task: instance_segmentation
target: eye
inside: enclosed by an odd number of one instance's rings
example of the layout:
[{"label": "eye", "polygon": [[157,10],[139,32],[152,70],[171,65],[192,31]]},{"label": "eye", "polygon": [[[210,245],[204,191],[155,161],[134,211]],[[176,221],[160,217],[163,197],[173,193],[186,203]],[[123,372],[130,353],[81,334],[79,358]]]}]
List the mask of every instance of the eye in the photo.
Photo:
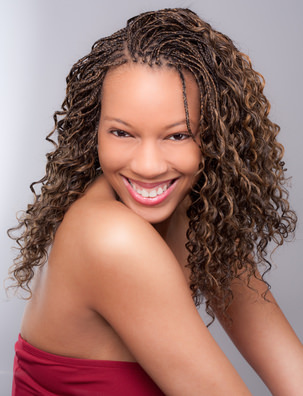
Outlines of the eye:
[{"label": "eye", "polygon": [[118,130],[114,130],[110,131],[110,133],[117,137],[122,138],[130,137],[132,136],[128,133],[122,130],[116,129]]},{"label": "eye", "polygon": [[170,140],[175,141],[180,141],[185,140],[191,137],[188,133],[176,133],[171,135],[167,138]]}]

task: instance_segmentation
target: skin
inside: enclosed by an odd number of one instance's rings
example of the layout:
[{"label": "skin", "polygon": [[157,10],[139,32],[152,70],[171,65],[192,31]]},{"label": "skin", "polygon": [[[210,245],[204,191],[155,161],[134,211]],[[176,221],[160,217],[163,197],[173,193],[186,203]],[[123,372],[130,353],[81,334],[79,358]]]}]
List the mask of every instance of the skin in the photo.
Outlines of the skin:
[{"label": "skin", "polygon": [[[191,137],[187,130],[180,76],[172,69],[158,69],[130,64],[108,72],[103,85],[102,109],[99,127],[99,156],[102,169],[107,180],[127,207],[152,224],[158,224],[169,220],[174,211],[190,190],[200,163],[200,151],[198,146]],[[141,189],[156,190],[165,183],[174,181],[173,190],[165,200],[155,205],[150,202],[143,204],[133,199],[125,184],[125,179],[129,179]],[[186,73],[191,128],[195,136],[198,132],[200,113],[199,90],[192,76]]]},{"label": "skin", "polygon": [[[29,343],[48,352],[72,357],[107,360],[138,361],[166,395],[185,396],[251,395],[248,389],[212,337],[199,315],[193,302],[189,288],[185,246],[188,221],[185,213],[188,205],[187,194],[196,176],[200,155],[196,143],[187,134],[181,82],[177,72],[169,68],[151,69],[146,66],[130,64],[110,71],[103,84],[101,115],[98,132],[100,161],[104,174],[93,183],[84,195],[71,206],[57,232],[47,265],[37,273],[32,299],[28,303],[22,325],[21,334]],[[298,395],[299,383],[298,375],[302,362],[301,346],[281,312],[275,304],[266,303],[245,286],[245,279],[234,285],[236,300],[229,310],[235,324],[230,328],[222,322],[242,353],[258,371],[275,395]],[[158,204],[148,201],[146,205],[136,199],[125,179],[151,190],[170,181],[178,180],[169,195]],[[197,133],[199,121],[199,93],[192,76],[185,73],[190,120],[193,133]],[[284,362],[285,355],[292,362],[289,369]],[[282,375],[285,369],[293,381]],[[263,286],[256,284],[256,289],[261,290]],[[290,385],[295,382],[297,388]]]}]

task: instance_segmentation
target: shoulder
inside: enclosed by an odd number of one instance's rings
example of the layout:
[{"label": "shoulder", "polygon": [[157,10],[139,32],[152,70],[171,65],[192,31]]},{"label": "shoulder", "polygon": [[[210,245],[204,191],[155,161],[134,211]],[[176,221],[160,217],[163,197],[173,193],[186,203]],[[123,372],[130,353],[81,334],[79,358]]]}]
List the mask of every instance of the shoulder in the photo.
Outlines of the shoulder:
[{"label": "shoulder", "polygon": [[133,212],[122,203],[116,200],[114,193],[104,177],[101,176],[92,183],[84,195],[73,203],[65,215],[63,220],[58,230],[58,234],[66,234],[75,239],[82,238],[94,240],[94,235],[99,238],[102,233],[108,236],[113,234],[117,237],[127,230],[140,225],[144,228],[147,228],[144,220]]},{"label": "shoulder", "polygon": [[56,234],[55,239],[54,248],[60,248],[60,255],[64,250],[64,255],[68,261],[79,262],[80,266],[85,261],[87,265],[100,267],[105,266],[110,262],[113,266],[116,261],[120,263],[127,256],[130,258],[143,257],[150,254],[156,250],[168,250],[172,254],[162,238],[151,225],[124,205],[124,204],[113,199],[103,199],[98,196],[88,196],[78,200],[74,203],[66,214]]},{"label": "shoulder", "polygon": [[95,200],[78,201],[66,215],[65,219],[62,223],[62,229],[68,232],[69,236],[73,238],[80,244],[82,240],[89,247],[109,248],[124,243],[130,243],[133,239],[138,242],[147,236],[155,236],[156,232],[151,225],[120,202],[112,200],[109,201]]},{"label": "shoulder", "polygon": [[60,273],[68,274],[71,280],[88,305],[108,319],[116,311],[111,309],[116,305],[125,304],[124,297],[136,305],[138,296],[146,295],[146,299],[154,297],[155,292],[160,295],[161,289],[164,297],[168,292],[168,285],[170,285],[172,297],[183,290],[186,295],[190,297],[190,291],[180,266],[171,250],[153,226],[132,211],[123,204],[112,199],[101,199],[89,196],[79,200],[70,208],[58,230],[53,248],[53,262]]}]

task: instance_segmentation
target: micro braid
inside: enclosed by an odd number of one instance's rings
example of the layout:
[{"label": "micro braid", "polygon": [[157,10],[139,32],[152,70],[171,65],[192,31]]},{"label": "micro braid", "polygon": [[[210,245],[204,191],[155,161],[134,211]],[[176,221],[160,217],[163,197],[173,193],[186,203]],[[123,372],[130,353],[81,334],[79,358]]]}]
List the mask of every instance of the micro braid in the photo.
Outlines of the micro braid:
[{"label": "micro braid", "polygon": [[[31,185],[34,196],[34,201],[19,220],[19,225],[8,232],[16,240],[20,250],[11,270],[11,277],[16,285],[30,292],[30,282],[34,274],[35,267],[43,265],[47,259],[47,251],[66,212],[75,200],[82,196],[88,187],[101,173],[97,152],[97,129],[102,107],[102,85],[107,71],[127,63],[143,63],[154,68],[165,67],[174,68],[178,73],[182,82],[185,114],[189,133],[190,129],[184,72],[191,72],[200,90],[200,130],[196,141],[200,148],[202,157],[197,183],[193,187],[191,194],[191,205],[188,210],[189,228],[187,232],[188,266],[191,272],[190,282],[194,300],[198,305],[205,296],[206,310],[214,319],[214,310],[225,312],[233,297],[231,289],[232,281],[245,272],[250,277],[258,277],[257,265],[264,264],[264,273],[272,266],[267,258],[268,243],[272,241],[279,245],[295,230],[296,216],[289,206],[283,157],[283,147],[276,139],[280,128],[269,119],[270,105],[263,92],[264,86],[263,77],[253,69],[249,58],[238,50],[228,37],[215,30],[190,10],[181,8],[147,12],[130,19],[125,27],[108,37],[98,40],[93,46],[90,53],[75,64],[67,77],[67,91],[61,110],[54,114],[54,129],[46,139],[54,144],[53,152],[48,153],[45,177]],[[12,232],[20,230],[22,235],[14,236]],[[40,191],[36,193],[35,186],[40,186]]]}]

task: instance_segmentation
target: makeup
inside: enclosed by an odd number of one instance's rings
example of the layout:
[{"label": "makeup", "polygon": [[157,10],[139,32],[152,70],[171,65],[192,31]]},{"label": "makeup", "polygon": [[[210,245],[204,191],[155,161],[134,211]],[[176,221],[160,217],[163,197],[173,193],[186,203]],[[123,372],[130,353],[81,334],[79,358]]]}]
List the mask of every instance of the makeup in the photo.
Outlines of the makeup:
[{"label": "makeup", "polygon": [[141,204],[150,206],[157,205],[163,202],[173,191],[178,183],[178,179],[171,180],[157,183],[145,183],[132,180],[122,176],[123,180],[128,191],[132,198],[137,202]]}]

